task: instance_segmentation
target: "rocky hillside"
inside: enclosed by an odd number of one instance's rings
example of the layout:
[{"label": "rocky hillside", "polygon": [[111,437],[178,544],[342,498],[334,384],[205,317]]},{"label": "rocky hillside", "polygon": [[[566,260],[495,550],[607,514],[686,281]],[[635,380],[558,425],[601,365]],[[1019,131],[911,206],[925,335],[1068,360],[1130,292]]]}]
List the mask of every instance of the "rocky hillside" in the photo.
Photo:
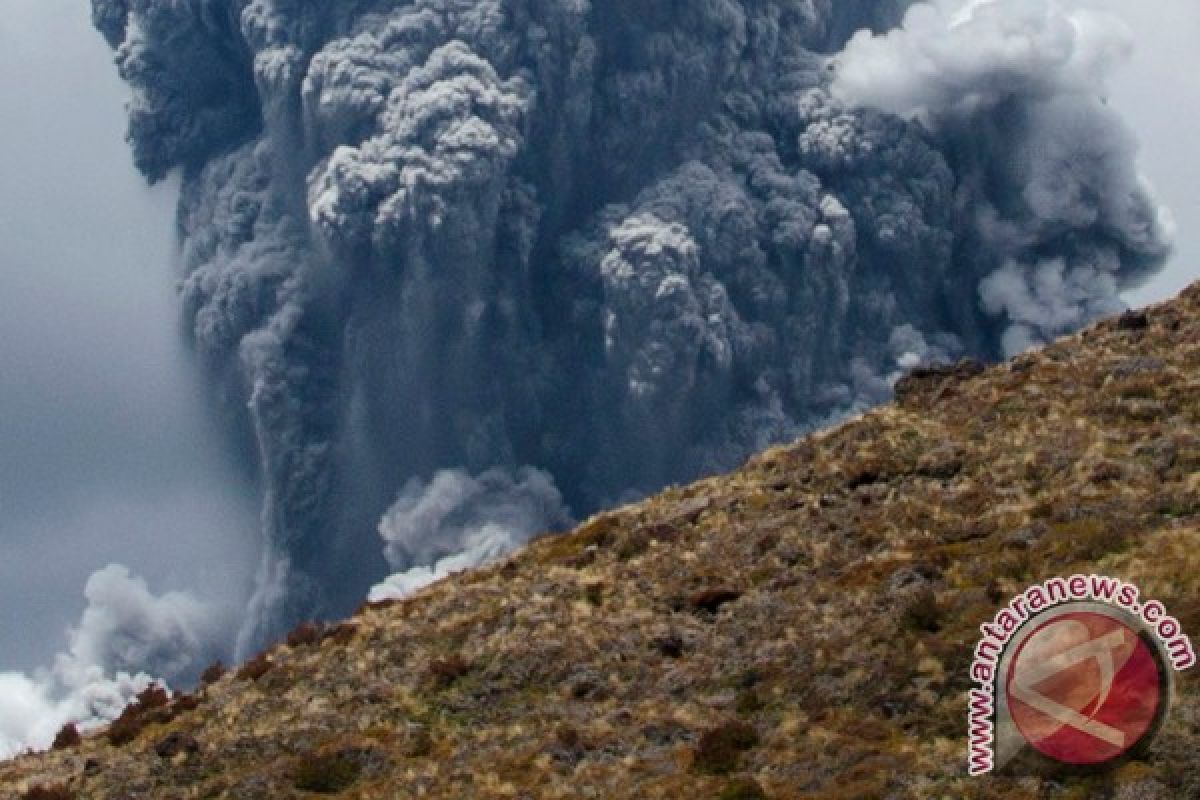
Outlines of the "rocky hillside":
[{"label": "rocky hillside", "polygon": [[1030,798],[1179,798],[1200,796],[1200,694],[1194,673],[1180,675],[1175,711],[1150,754],[1101,776],[1023,775],[970,780],[964,773],[967,669],[978,628],[1014,592],[1053,575],[1095,570],[1136,581],[1200,636],[1200,283],[1171,303],[1100,323],[1083,333],[986,371],[970,365],[909,375],[898,387],[896,403],[794,444],[764,453],[740,469],[592,519],[570,535],[542,539],[505,563],[444,581],[405,601],[371,607],[335,628],[304,627],[257,659],[225,674],[213,669],[200,690],[172,699],[151,691],[111,729],[77,739],[65,730],[57,749],[0,765],[0,798],[294,798],[327,794],[347,798]]}]

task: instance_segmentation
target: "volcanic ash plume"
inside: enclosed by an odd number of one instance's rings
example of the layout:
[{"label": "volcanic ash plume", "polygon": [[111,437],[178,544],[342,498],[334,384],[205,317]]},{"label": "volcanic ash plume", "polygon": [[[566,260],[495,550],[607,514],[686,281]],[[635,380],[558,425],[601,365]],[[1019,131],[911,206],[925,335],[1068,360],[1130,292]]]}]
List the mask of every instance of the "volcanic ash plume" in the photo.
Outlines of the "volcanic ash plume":
[{"label": "volcanic ash plume", "polygon": [[1128,49],[1123,29],[1109,18],[1047,0],[919,4],[859,0],[349,0],[333,3],[310,0],[93,0],[94,17],[133,92],[129,130],[136,163],[152,181],[181,169],[180,231],[186,272],[182,294],[193,342],[262,472],[266,545],[247,646],[302,615],[344,611],[387,572],[426,568],[425,578],[512,546],[530,534],[524,522],[499,539],[478,536],[487,519],[446,526],[413,516],[428,488],[483,482],[486,495],[557,496],[578,513],[731,465],[752,451],[887,396],[897,372],[926,360],[972,354],[990,359],[1040,342],[1117,306],[1117,292],[1146,278],[1166,256],[1163,218],[1135,173],[1133,138],[1103,101],[1105,75]]}]

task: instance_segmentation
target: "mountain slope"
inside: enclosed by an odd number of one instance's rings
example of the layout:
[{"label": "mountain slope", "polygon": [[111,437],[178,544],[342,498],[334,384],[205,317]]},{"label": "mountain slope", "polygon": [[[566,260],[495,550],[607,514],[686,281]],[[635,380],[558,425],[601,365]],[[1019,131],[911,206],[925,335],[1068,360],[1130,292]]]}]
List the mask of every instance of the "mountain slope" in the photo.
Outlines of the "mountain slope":
[{"label": "mountain slope", "polygon": [[570,535],[540,540],[503,564],[448,579],[403,602],[377,606],[330,630],[304,628],[256,661],[165,707],[148,695],[145,712],[79,744],[0,765],[0,798],[55,786],[82,798],[287,798],[322,792],[349,798],[661,798],[1200,797],[1200,697],[1193,674],[1182,673],[1172,717],[1149,755],[1104,776],[966,778],[965,706],[969,662],[980,624],[1027,584],[1084,570],[1130,579],[1164,602],[1193,635],[1200,630],[1200,283],[1170,303],[1115,319],[985,372],[970,365],[909,376],[897,388],[897,402],[836,428],[760,455],[743,468],[592,519]]}]

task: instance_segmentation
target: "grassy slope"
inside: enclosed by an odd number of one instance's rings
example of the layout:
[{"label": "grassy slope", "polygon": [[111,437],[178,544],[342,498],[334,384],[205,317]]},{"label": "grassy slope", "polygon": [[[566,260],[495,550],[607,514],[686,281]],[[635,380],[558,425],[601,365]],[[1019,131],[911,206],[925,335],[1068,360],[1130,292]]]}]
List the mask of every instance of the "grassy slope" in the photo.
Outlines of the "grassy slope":
[{"label": "grassy slope", "polygon": [[0,797],[18,797],[31,786],[61,784],[83,798],[304,797],[322,784],[346,798],[665,798],[1200,797],[1200,694],[1194,674],[1182,675],[1175,712],[1151,755],[1100,778],[966,778],[964,752],[966,671],[979,624],[1024,585],[1058,574],[1095,570],[1137,581],[1200,637],[1200,284],[1149,313],[1145,330],[1111,321],[979,375],[932,376],[903,383],[899,401],[832,430],[760,455],[742,469],[597,517],[566,537],[541,540],[500,566],[454,577],[406,601],[365,611],[320,642],[273,648],[257,680],[230,674],[195,695],[196,709],[163,714],[120,748],[96,734],[74,748],[0,764]]}]

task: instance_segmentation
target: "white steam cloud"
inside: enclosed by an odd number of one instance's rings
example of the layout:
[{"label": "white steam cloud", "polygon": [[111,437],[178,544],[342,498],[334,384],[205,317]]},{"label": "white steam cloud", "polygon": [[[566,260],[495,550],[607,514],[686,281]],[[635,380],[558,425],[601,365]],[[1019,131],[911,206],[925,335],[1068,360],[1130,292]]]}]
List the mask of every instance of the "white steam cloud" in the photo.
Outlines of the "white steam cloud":
[{"label": "white steam cloud", "polygon": [[189,595],[175,591],[155,596],[143,581],[121,566],[111,565],[91,575],[84,592],[88,604],[77,626],[68,631],[66,650],[55,657],[51,666],[30,674],[10,672],[0,673],[0,758],[10,757],[28,748],[47,748],[63,723],[72,722],[85,729],[110,721],[143,689],[152,683],[162,684],[185,677],[194,665],[213,652],[211,644],[219,639],[219,624],[212,612]]},{"label": "white steam cloud", "polygon": [[851,106],[867,106],[903,116],[916,116],[932,124],[947,117],[970,117],[1017,97],[1048,99],[1070,93],[1093,95],[1112,71],[1127,58],[1133,43],[1127,26],[1115,15],[1091,9],[1067,6],[1057,0],[941,0],[912,6],[898,29],[877,35],[860,30],[836,58],[837,75],[832,88],[834,96]]},{"label": "white steam cloud", "polygon": [[440,470],[428,483],[413,478],[379,524],[379,532],[386,542],[385,553],[391,568],[400,570],[372,589],[368,599],[374,601],[403,597],[450,574],[493,562],[511,553],[537,534],[561,530],[572,521],[550,474],[527,466],[512,473],[495,467],[475,477],[461,470]]}]

